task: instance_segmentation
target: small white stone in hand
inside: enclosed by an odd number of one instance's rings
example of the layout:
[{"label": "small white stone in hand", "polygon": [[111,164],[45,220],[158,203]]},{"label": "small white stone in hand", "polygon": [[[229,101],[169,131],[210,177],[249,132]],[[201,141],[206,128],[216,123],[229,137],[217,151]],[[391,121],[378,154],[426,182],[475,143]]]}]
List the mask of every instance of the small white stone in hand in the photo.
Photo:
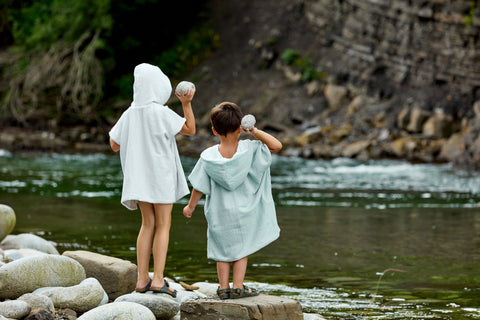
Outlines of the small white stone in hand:
[{"label": "small white stone in hand", "polygon": [[254,116],[250,114],[248,114],[244,116],[241,121],[241,127],[245,130],[250,130],[255,126],[256,122],[256,120]]},{"label": "small white stone in hand", "polygon": [[189,89],[193,89],[195,92],[195,85],[191,82],[185,81],[181,81],[177,86],[175,91],[178,95],[182,95],[182,90],[184,95],[187,94],[187,93]]}]

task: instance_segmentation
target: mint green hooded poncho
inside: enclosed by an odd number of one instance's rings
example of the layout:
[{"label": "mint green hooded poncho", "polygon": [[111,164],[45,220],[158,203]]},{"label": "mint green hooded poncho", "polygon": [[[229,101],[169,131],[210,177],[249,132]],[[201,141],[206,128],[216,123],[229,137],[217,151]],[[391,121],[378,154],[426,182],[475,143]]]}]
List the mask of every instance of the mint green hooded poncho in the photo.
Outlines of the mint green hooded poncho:
[{"label": "mint green hooded poncho", "polygon": [[235,261],[247,256],[261,249],[278,238],[280,229],[277,223],[275,208],[271,190],[271,179],[270,174],[271,154],[267,146],[259,141],[243,140],[239,142],[236,154],[231,158],[222,158],[217,145],[203,151],[189,178],[193,187],[206,195],[204,210],[208,224],[207,237],[207,255],[211,260],[228,262]]}]

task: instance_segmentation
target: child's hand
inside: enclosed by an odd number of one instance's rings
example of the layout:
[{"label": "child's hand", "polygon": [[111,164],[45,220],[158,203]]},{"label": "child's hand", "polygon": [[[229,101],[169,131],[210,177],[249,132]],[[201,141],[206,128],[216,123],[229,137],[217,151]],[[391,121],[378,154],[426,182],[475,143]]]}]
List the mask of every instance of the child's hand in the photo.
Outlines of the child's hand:
[{"label": "child's hand", "polygon": [[257,129],[254,127],[250,128],[252,129],[243,129],[243,128],[241,129],[243,133],[254,135],[254,131]]},{"label": "child's hand", "polygon": [[182,104],[186,103],[190,103],[193,99],[194,93],[195,95],[195,91],[196,90],[190,89],[186,92],[185,93],[182,89],[181,95],[177,94],[176,90],[175,93],[175,94],[177,97],[182,103]]},{"label": "child's hand", "polygon": [[187,206],[184,207],[183,212],[183,213],[186,218],[191,218],[192,216],[192,212],[193,214],[194,209],[190,208],[191,207],[187,205]]}]

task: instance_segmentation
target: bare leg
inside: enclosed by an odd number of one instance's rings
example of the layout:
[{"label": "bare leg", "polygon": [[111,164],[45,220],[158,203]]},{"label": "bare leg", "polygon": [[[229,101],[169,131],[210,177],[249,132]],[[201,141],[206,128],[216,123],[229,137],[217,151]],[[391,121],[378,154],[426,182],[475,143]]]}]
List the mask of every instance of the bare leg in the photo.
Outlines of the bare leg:
[{"label": "bare leg", "polygon": [[230,264],[230,262],[223,262],[217,261],[217,272],[219,280],[220,288],[218,289],[226,289],[230,287],[229,284]]},{"label": "bare leg", "polygon": [[137,239],[137,254],[138,276],[136,288],[140,289],[146,286],[150,280],[149,275],[149,262],[152,249],[152,240],[154,235],[155,221],[155,216],[153,204],[144,202],[139,202],[139,206],[141,211],[142,217],[142,222],[140,230]]},{"label": "bare leg", "polygon": [[[164,280],[164,271],[169,241],[169,233],[171,225],[171,212],[174,204],[154,204],[155,216],[155,235],[153,241],[154,272],[154,276],[152,282],[152,287],[163,287],[165,283]],[[174,291],[171,287],[168,291],[172,292]]]},{"label": "bare leg", "polygon": [[243,258],[233,262],[233,288],[243,289],[243,284],[246,272],[247,267],[248,257]]}]

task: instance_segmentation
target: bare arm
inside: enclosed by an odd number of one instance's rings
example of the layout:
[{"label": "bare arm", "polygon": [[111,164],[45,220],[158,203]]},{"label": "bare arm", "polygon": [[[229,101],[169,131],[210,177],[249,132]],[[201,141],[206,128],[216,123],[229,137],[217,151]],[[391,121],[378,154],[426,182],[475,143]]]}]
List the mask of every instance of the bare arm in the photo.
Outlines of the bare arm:
[{"label": "bare arm", "polygon": [[184,207],[183,212],[184,216],[188,218],[190,218],[198,203],[203,194],[203,193],[195,189],[192,189],[191,197],[190,198],[189,203],[188,205]]},{"label": "bare arm", "polygon": [[175,91],[175,94],[180,101],[181,101],[184,114],[186,121],[179,133],[190,136],[195,135],[196,129],[195,119],[192,108],[191,102],[195,93],[194,89],[189,89],[185,95],[178,95]]},{"label": "bare arm", "polygon": [[269,149],[271,153],[275,153],[280,151],[282,148],[282,143],[277,139],[271,135],[255,127],[254,127],[250,130],[242,130],[246,133],[252,134],[253,136],[264,143]]},{"label": "bare arm", "polygon": [[110,145],[112,149],[114,152],[118,152],[120,149],[120,145],[117,143],[111,138],[110,139]]}]

